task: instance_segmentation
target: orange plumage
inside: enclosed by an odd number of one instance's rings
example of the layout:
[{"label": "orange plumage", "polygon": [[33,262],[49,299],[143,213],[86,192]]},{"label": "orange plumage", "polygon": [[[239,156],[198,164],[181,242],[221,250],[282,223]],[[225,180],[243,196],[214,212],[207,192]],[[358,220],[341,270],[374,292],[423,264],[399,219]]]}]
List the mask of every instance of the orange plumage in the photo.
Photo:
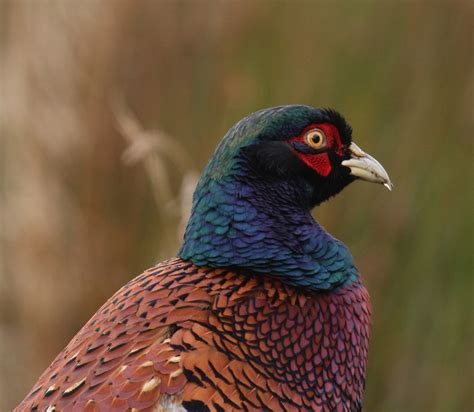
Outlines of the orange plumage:
[{"label": "orange plumage", "polygon": [[[329,390],[324,376],[336,378],[339,371],[332,363],[338,351],[342,363],[344,354],[350,358],[353,353],[345,351],[354,339],[360,346],[360,350],[366,352],[370,311],[367,292],[360,285],[352,286],[350,293],[331,294],[299,291],[267,277],[257,278],[220,269],[199,268],[178,258],[153,267],[123,287],[90,320],[44,373],[25,400],[15,410],[81,410],[96,411],[159,410],[156,405],[183,405],[192,410],[228,411],[232,410],[345,410],[341,399],[354,391],[349,384]],[[362,379],[357,368],[344,371],[355,381]],[[351,309],[346,310],[347,302],[351,303]],[[324,406],[326,400],[331,409]]]}]

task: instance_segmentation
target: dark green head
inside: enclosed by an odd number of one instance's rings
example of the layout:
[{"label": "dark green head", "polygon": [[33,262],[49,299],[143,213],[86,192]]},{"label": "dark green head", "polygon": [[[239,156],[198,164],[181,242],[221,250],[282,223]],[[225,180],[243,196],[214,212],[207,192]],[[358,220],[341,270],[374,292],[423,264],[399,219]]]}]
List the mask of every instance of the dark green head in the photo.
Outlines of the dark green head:
[{"label": "dark green head", "polygon": [[[345,247],[320,228],[310,214],[311,208],[334,195],[357,178],[389,184],[388,176],[378,162],[360,150],[352,141],[352,129],[340,114],[330,109],[318,109],[301,105],[292,105],[261,110],[243,119],[230,129],[219,145],[202,175],[193,199],[193,208],[180,256],[197,264],[219,267],[236,266],[258,272],[267,272],[284,277],[289,283],[327,289],[343,283],[353,275],[351,258]],[[318,254],[319,247],[331,254],[331,259]],[[339,264],[324,266],[324,258],[328,262],[339,259]]]},{"label": "dark green head", "polygon": [[249,168],[249,172],[265,180],[287,179],[291,181],[300,180],[307,182],[314,187],[314,198],[311,206],[337,193],[354,179],[347,167],[341,166],[342,161],[350,157],[349,148],[352,137],[352,129],[340,114],[330,109],[318,109],[301,105],[292,105],[261,110],[246,117],[231,128],[219,145],[203,177],[213,179],[218,179],[234,171],[236,163],[246,159],[245,166]]}]

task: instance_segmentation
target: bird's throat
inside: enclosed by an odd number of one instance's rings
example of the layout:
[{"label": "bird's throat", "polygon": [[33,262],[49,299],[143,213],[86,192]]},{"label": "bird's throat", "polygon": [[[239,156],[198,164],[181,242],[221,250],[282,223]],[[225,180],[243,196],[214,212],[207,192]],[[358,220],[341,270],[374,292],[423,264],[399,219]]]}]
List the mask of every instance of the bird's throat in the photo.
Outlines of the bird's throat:
[{"label": "bird's throat", "polygon": [[343,244],[325,231],[314,219],[311,215],[304,188],[298,182],[278,181],[268,181],[262,182],[251,176],[235,173],[217,180],[213,179],[202,179],[194,196],[192,214],[185,233],[184,242],[179,254],[182,259],[191,261],[198,266],[223,267],[232,267],[259,273],[271,274],[280,278],[286,283],[315,290],[329,290],[342,285],[347,285],[358,278],[357,270],[354,266],[351,255]]}]

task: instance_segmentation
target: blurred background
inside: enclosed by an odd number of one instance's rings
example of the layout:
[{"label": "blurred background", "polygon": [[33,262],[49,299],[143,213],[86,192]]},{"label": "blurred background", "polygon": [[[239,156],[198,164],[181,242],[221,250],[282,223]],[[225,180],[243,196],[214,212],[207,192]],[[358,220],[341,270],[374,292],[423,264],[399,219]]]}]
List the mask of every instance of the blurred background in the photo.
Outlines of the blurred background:
[{"label": "blurred background", "polygon": [[372,297],[374,315],[365,405],[365,411],[471,411],[473,407],[474,358],[472,145],[474,5],[473,1],[189,1],[1,0],[0,5],[0,165],[0,410],[10,410],[27,392],[42,371],[103,302],[124,283],[158,261],[176,254],[196,177],[227,129],[244,115],[264,107],[296,102],[339,109],[354,126],[356,142],[384,164],[396,186],[392,193],[373,185],[357,183],[314,212],[321,224],[350,247]]}]

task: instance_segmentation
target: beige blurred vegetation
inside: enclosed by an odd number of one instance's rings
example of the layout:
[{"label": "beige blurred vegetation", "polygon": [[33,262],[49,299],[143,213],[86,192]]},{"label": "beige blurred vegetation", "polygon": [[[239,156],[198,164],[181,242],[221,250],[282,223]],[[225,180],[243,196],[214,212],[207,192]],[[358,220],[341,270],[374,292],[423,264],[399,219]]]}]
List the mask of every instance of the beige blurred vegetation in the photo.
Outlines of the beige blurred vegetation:
[{"label": "beige blurred vegetation", "polygon": [[0,22],[0,162],[0,410],[9,410],[22,398],[45,367],[89,317],[120,286],[154,262],[176,254],[197,170],[203,167],[221,136],[237,119],[257,109],[289,102],[336,107],[352,122],[357,142],[384,163],[396,185],[393,193],[358,182],[315,212],[322,224],[349,245],[372,295],[374,316],[366,397],[366,411],[467,411],[473,409],[473,296],[472,263],[473,241],[472,213],[473,1],[357,1],[238,1],[0,0]]}]

